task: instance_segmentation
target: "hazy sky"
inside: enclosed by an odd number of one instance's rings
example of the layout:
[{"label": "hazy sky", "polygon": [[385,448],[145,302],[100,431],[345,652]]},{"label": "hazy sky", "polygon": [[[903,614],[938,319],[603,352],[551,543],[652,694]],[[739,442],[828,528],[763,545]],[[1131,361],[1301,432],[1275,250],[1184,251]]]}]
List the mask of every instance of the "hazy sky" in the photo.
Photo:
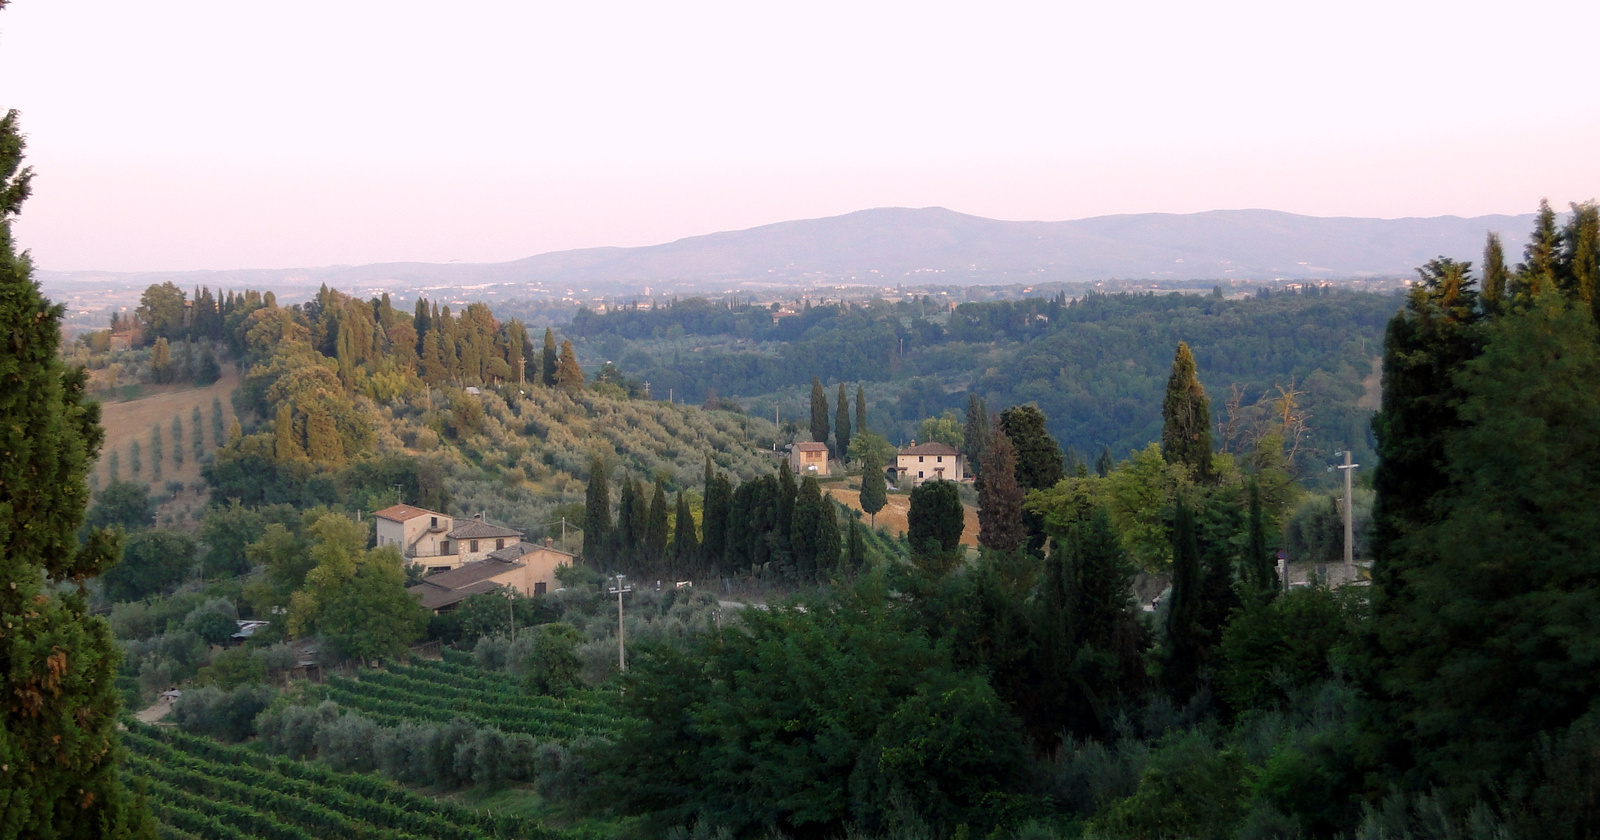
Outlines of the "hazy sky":
[{"label": "hazy sky", "polygon": [[1112,213],[1264,207],[1317,215],[1393,216],[1530,212],[1544,195],[1558,204],[1600,196],[1600,90],[1595,81],[1600,2],[1340,2],[770,3],[459,2],[16,0],[0,16],[0,108],[19,108],[37,178],[17,232],[42,268],[126,270],[303,266],[402,260],[500,261],[573,246],[650,244],[682,236],[880,206],[940,206],[999,219],[1064,219]]}]

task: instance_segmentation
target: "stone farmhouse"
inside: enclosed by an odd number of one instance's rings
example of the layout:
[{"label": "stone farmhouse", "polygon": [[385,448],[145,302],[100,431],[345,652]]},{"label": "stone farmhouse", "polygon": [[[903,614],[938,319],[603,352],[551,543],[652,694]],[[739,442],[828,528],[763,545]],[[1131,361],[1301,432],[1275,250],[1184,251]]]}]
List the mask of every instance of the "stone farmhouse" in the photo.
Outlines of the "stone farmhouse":
[{"label": "stone farmhouse", "polygon": [[481,514],[462,521],[438,512],[406,505],[398,505],[376,512],[378,546],[395,545],[407,562],[423,565],[428,573],[418,585],[407,588],[428,609],[436,613],[449,611],[469,596],[508,588],[525,595],[543,594],[557,588],[556,568],[577,562],[574,554],[554,548],[549,538],[541,545],[524,541],[522,531],[486,522]]},{"label": "stone farmhouse", "polygon": [[894,466],[897,476],[897,482],[906,481],[912,488],[928,480],[943,480],[964,481],[966,477],[965,457],[957,448],[938,442],[918,444],[913,440],[910,446],[899,450]]}]

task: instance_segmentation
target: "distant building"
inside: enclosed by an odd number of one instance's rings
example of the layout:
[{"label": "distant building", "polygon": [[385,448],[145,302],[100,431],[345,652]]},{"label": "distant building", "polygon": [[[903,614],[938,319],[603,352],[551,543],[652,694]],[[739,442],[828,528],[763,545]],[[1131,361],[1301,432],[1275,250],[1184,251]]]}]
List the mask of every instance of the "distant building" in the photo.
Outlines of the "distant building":
[{"label": "distant building", "polygon": [[789,455],[791,469],[797,474],[801,475],[828,476],[828,448],[825,443],[811,442],[802,442],[791,445]]},{"label": "distant building", "polygon": [[927,480],[943,480],[964,481],[966,476],[965,456],[956,448],[939,442],[917,444],[914,439],[909,447],[899,450],[894,467],[897,474],[897,482],[906,481],[913,487]]},{"label": "distant building", "polygon": [[457,524],[456,518],[438,512],[406,505],[397,505],[376,512],[378,546],[394,545],[408,563],[421,563],[430,573],[447,571],[486,558],[492,553],[520,543],[525,534],[514,529],[485,522],[481,514]]},{"label": "distant building", "polygon": [[525,595],[545,594],[558,586],[554,571],[560,566],[574,564],[575,556],[552,546],[548,538],[543,546],[520,542],[489,553],[485,558],[425,577],[422,582],[407,589],[425,608],[435,613],[448,612],[465,599],[473,595],[510,589]]}]

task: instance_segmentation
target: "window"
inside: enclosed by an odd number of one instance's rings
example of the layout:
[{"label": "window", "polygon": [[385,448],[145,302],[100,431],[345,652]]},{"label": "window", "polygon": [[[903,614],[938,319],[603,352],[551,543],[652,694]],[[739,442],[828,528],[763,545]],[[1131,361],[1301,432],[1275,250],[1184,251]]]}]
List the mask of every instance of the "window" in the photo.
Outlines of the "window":
[{"label": "window", "polygon": [[505,540],[502,538],[498,538],[496,541],[496,550],[500,550],[505,548]]},{"label": "window", "polygon": [[430,527],[438,527],[438,516],[434,516],[430,518]]},{"label": "window", "polygon": [[919,470],[918,473],[918,477],[920,478],[924,477],[924,472]]},{"label": "window", "polygon": [[936,462],[942,463],[942,455],[940,456],[936,456]]},{"label": "window", "polygon": [[442,540],[439,544],[439,553],[442,555],[447,555],[451,554],[451,544],[449,540]]},{"label": "window", "polygon": [[543,581],[535,582],[534,589],[534,594],[539,595],[546,594],[547,588],[547,583]]},{"label": "window", "polygon": [[469,543],[469,553],[474,553],[478,552],[479,548],[478,540],[470,540]]},{"label": "window", "polygon": [[918,462],[920,463],[924,461],[924,456],[923,456],[918,455]]}]

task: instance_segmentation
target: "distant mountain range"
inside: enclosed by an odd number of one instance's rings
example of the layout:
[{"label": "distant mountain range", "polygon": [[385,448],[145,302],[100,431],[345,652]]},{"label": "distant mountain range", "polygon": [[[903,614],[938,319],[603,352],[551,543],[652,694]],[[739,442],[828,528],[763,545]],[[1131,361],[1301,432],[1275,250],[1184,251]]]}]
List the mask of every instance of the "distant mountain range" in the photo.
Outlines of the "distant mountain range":
[{"label": "distant mountain range", "polygon": [[496,297],[639,292],[648,285],[660,293],[711,292],[765,286],[895,285],[962,285],[1040,282],[1322,279],[1410,276],[1416,267],[1439,254],[1480,262],[1486,232],[1501,232],[1513,257],[1532,224],[1532,215],[1379,219],[1306,216],[1268,210],[1221,210],[1190,214],[1131,214],[1052,222],[994,220],[936,208],[884,208],[691,237],[655,246],[591,248],[548,253],[504,263],[466,264],[393,263],[300,269],[122,273],[39,271],[44,286],[83,289],[90,282],[137,286],[170,280],[184,286],[293,288],[324,283],[347,291],[493,286]]}]

